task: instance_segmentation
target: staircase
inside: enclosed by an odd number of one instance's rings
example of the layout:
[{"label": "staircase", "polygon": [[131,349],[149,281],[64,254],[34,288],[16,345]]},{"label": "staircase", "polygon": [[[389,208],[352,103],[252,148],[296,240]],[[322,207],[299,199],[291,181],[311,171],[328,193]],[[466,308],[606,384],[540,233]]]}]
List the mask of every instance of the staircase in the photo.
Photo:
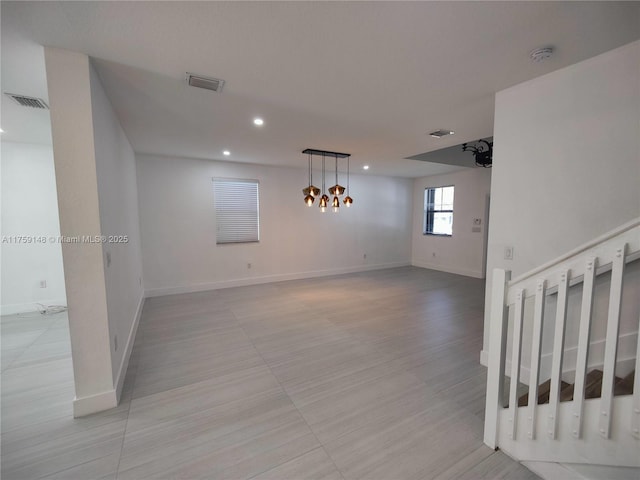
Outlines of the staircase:
[{"label": "staircase", "polygon": [[[601,398],[603,370],[595,369],[586,374],[584,398],[586,399]],[[616,376],[614,382],[614,396],[629,395],[633,395],[633,390],[635,373],[635,369],[623,378]],[[550,379],[538,386],[538,405],[549,403],[551,384]],[[574,388],[575,384],[570,384],[561,380],[560,396],[559,398],[560,402],[567,402],[573,400]],[[518,397],[518,407],[528,406],[528,392]],[[509,408],[507,404],[504,408]]]},{"label": "staircase", "polygon": [[[509,271],[494,269],[491,298],[484,442],[490,447],[503,450],[512,457],[528,465],[583,466],[579,468],[640,467],[640,338],[638,334],[640,315],[639,274],[624,276],[626,267],[640,258],[640,217],[554,260],[512,280]],[[594,309],[595,286],[598,281],[598,295],[607,295],[605,309]],[[564,345],[568,325],[577,338],[577,347]],[[632,325],[635,331],[625,333],[624,342],[619,341],[622,310],[625,327]],[[590,337],[595,325],[606,338],[594,342]],[[567,315],[569,295],[574,301],[579,294],[573,316]],[[543,330],[551,340],[550,352],[543,352]],[[626,358],[620,359],[619,346],[624,343]],[[531,353],[527,364],[522,364],[523,352]],[[624,290],[628,276],[636,284]],[[627,293],[623,309],[623,290]]]}]

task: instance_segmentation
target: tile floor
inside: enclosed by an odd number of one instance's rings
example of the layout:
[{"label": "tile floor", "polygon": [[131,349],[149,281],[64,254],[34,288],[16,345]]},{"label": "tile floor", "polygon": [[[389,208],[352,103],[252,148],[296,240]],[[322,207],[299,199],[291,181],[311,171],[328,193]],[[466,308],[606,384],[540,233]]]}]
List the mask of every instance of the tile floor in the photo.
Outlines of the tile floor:
[{"label": "tile floor", "polygon": [[79,419],[72,419],[73,379],[66,315],[2,317],[2,479],[219,479],[374,479],[489,478],[532,479],[538,477],[505,455],[482,444],[485,370],[478,362],[482,343],[483,281],[434,271],[410,267],[146,299],[120,405],[116,409]]}]

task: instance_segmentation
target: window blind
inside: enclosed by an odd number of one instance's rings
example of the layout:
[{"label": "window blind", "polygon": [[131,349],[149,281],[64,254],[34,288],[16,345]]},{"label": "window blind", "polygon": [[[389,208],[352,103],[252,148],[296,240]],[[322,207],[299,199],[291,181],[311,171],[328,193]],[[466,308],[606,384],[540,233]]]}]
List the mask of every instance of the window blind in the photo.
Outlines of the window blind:
[{"label": "window blind", "polygon": [[213,178],[214,194],[214,203],[216,219],[216,244],[259,242],[259,193],[257,180],[227,179]]}]

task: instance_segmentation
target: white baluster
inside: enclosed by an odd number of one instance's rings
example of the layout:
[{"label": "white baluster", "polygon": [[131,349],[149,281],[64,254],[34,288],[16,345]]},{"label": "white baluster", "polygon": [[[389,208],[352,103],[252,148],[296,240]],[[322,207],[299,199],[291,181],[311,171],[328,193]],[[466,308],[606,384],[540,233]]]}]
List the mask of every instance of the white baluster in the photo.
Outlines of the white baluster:
[{"label": "white baluster", "polygon": [[606,337],[603,372],[602,389],[600,404],[600,409],[599,432],[605,438],[610,438],[610,433],[612,408],[614,388],[616,359],[618,342],[622,289],[622,284],[625,262],[625,256],[626,244],[616,250],[612,264],[610,293]]},{"label": "white baluster", "polygon": [[[631,421],[631,429],[633,437],[640,439],[640,331],[637,337],[636,359],[635,366],[634,384]],[[639,323],[639,329],[640,327],[640,321]]]},{"label": "white baluster", "polygon": [[509,401],[510,411],[509,416],[512,429],[510,435],[512,439],[516,439],[517,427],[517,420],[518,398],[517,394],[520,376],[520,369],[522,345],[522,327],[525,297],[524,292],[521,288],[516,294],[512,348],[510,395]]},{"label": "white baluster", "polygon": [[500,269],[494,269],[493,276],[491,300],[489,352],[487,370],[487,385],[485,415],[484,443],[493,449],[497,448],[497,441],[499,412],[503,407],[502,399],[503,391],[506,341],[505,340],[508,317],[508,308],[505,302],[507,290],[507,284],[511,276],[511,272]]},{"label": "white baluster", "polygon": [[563,359],[566,318],[568,289],[570,270],[561,271],[558,287],[557,305],[554,340],[551,375],[549,405],[548,434],[552,439],[556,439],[557,420],[560,397],[561,381],[561,370]]},{"label": "white baluster", "polygon": [[536,433],[536,419],[540,360],[542,337],[542,330],[546,288],[546,284],[545,280],[541,279],[537,282],[534,305],[533,334],[531,356],[531,364],[528,401],[528,429],[527,436],[531,439],[535,439]]},{"label": "white baluster", "polygon": [[582,434],[582,422],[586,373],[592,315],[595,272],[597,267],[597,258],[594,257],[587,260],[584,276],[578,344],[576,367],[572,408],[572,435],[576,438],[581,438]]}]

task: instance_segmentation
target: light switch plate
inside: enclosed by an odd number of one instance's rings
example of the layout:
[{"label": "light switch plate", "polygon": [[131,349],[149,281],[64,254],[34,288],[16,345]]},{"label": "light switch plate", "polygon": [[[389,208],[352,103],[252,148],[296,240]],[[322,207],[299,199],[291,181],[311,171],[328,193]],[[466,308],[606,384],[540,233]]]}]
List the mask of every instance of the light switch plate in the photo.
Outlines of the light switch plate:
[{"label": "light switch plate", "polygon": [[504,249],[504,259],[509,260],[513,260],[514,250],[515,249],[511,246],[506,246]]}]

